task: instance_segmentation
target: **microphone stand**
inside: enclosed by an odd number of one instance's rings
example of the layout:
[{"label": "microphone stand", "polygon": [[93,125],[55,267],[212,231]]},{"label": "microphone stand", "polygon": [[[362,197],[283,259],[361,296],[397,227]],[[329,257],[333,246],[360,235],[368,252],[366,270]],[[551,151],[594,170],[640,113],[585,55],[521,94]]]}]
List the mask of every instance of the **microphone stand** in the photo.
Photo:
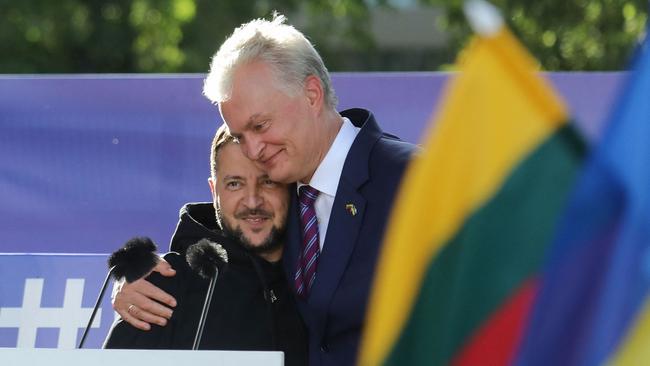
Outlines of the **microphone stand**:
[{"label": "microphone stand", "polygon": [[86,338],[93,322],[100,304],[105,292],[108,283],[114,271],[117,266],[114,266],[110,268],[102,286],[100,293],[97,299],[90,318],[88,323],[85,329],[77,348],[80,349],[83,347]]},{"label": "microphone stand", "polygon": [[205,300],[200,319],[196,335],[193,343],[192,350],[198,350],[199,345],[201,340],[204,328],[208,313],[216,282],[219,273],[218,268],[215,267],[215,274],[210,280]]}]

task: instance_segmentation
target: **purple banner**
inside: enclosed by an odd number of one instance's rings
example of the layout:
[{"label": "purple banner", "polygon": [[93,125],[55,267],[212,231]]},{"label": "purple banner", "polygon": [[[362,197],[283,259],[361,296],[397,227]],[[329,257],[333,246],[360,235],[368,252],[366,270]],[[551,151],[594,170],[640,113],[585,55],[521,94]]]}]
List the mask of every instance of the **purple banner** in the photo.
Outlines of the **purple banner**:
[{"label": "purple banner", "polygon": [[[217,109],[201,95],[202,75],[164,76],[136,76],[88,76],[0,77],[0,252],[21,253],[110,253],[132,236],[151,236],[165,250],[176,223],[178,210],[186,202],[211,200],[206,180],[209,174],[209,149],[212,136],[221,122]],[[413,143],[419,141],[435,108],[445,82],[450,74],[432,73],[353,73],[334,75],[333,81],[340,100],[339,108],[361,107],[371,109],[385,130]],[[597,135],[621,78],[622,73],[549,73],[549,78],[569,104],[580,127],[591,140]]]}]

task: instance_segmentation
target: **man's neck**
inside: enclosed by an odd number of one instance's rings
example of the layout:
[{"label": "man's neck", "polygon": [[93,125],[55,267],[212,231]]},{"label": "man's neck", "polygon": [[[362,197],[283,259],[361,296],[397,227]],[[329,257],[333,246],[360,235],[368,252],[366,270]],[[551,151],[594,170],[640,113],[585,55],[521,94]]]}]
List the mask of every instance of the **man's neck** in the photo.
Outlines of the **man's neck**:
[{"label": "man's neck", "polygon": [[322,162],[333,144],[343,124],[343,118],[334,109],[328,112],[324,112],[324,117],[322,125],[322,129],[319,133],[323,138],[320,150],[318,153],[318,162],[308,176],[300,179],[300,183],[309,184],[313,176],[318,167]]},{"label": "man's neck", "polygon": [[266,261],[270,263],[274,263],[279,262],[282,256],[282,248],[277,248],[272,251],[268,252],[257,253],[257,255]]}]

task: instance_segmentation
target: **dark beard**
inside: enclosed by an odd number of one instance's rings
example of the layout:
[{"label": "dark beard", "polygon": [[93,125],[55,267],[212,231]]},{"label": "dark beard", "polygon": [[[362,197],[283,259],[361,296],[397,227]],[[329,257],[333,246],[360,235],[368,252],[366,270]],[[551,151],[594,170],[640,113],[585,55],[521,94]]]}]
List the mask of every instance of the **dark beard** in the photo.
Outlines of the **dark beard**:
[{"label": "dark beard", "polygon": [[266,238],[260,245],[254,245],[245,237],[240,227],[234,228],[228,224],[227,220],[222,216],[220,210],[217,210],[218,222],[220,222],[224,235],[233,239],[240,245],[252,253],[257,255],[271,253],[283,246],[286,224],[279,228],[274,225],[271,230],[270,234]]}]

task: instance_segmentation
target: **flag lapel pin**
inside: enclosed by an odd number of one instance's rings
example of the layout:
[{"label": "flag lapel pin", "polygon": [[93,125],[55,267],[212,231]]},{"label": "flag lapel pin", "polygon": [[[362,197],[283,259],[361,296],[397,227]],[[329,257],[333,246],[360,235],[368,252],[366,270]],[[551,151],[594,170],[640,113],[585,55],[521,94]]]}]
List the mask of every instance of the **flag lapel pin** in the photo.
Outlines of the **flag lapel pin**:
[{"label": "flag lapel pin", "polygon": [[351,203],[347,203],[345,207],[346,211],[353,216],[356,216],[357,212],[357,209],[355,205]]}]

